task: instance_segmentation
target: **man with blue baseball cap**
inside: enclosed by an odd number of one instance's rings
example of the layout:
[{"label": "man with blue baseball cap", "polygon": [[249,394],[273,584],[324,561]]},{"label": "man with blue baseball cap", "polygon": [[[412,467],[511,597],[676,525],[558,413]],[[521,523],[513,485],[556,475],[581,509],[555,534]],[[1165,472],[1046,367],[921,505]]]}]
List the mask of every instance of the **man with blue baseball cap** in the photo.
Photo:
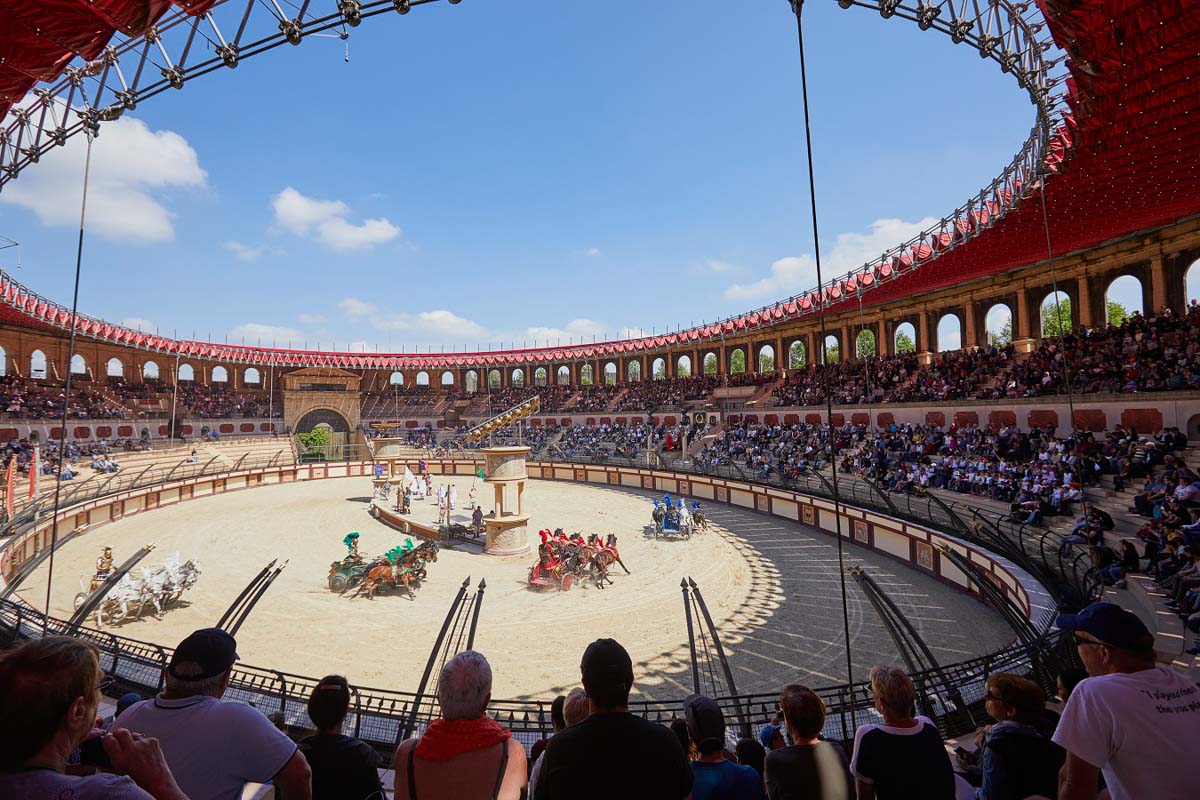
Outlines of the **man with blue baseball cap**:
[{"label": "man with blue baseball cap", "polygon": [[1059,800],[1096,800],[1099,777],[1102,772],[1112,800],[1189,800],[1195,797],[1194,753],[1200,738],[1200,689],[1184,674],[1156,663],[1153,635],[1136,615],[1112,603],[1094,603],[1077,614],[1058,615],[1056,626],[1072,635],[1089,676],[1072,693],[1052,740],[1069,752],[1059,780]]}]

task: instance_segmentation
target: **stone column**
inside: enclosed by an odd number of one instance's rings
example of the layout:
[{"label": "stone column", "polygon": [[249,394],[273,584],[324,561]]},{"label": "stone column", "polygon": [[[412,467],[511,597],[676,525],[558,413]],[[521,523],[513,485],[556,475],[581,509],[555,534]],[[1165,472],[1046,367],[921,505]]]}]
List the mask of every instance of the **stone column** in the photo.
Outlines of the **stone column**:
[{"label": "stone column", "polygon": [[975,299],[969,299],[964,306],[963,324],[964,328],[963,344],[967,348],[975,348],[979,346],[979,337],[978,324],[977,305]]},{"label": "stone column", "polygon": [[1166,270],[1163,255],[1159,253],[1151,257],[1150,283],[1152,302],[1152,307],[1146,310],[1146,316],[1157,315],[1164,306],[1169,306],[1169,289]]},{"label": "stone column", "polygon": [[877,338],[877,353],[881,356],[888,356],[892,355],[894,350],[892,326],[888,320],[881,319],[876,322]]},{"label": "stone column", "polygon": [[840,332],[840,337],[841,341],[840,352],[841,360],[847,362],[856,360],[857,356],[856,339],[853,326],[843,325]]},{"label": "stone column", "polygon": [[1102,312],[1099,316],[1094,313],[1091,281],[1089,275],[1083,275],[1078,278],[1076,283],[1078,302],[1078,308],[1077,312],[1078,324],[1089,327],[1099,326],[1105,324],[1107,320],[1107,313],[1106,304],[1102,303]]}]

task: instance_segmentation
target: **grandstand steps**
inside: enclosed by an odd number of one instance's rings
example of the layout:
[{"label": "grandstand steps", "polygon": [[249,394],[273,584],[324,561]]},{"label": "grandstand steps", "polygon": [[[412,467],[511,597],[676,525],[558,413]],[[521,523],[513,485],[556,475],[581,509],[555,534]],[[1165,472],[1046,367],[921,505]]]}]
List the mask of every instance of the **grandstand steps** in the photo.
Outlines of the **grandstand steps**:
[{"label": "grandstand steps", "polygon": [[1191,646],[1192,642],[1180,618],[1162,605],[1166,597],[1150,576],[1139,573],[1128,575],[1126,590],[1109,587],[1105,589],[1104,600],[1121,605],[1136,614],[1155,635],[1155,648],[1159,661],[1188,671],[1194,679],[1200,680],[1200,660],[1183,652]]}]

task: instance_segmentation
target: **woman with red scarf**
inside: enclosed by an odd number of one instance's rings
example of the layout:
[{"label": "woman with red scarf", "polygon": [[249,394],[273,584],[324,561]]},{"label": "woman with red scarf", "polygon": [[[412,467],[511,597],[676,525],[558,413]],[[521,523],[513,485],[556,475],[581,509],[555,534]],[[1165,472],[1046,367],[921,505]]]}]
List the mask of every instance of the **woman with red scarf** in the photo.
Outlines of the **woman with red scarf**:
[{"label": "woman with red scarf", "polygon": [[440,674],[437,693],[443,716],[428,726],[421,737],[401,742],[394,756],[395,800],[520,800],[527,785],[527,769],[525,748],[485,712],[491,698],[492,674],[486,658],[476,651],[463,651],[447,662]]}]

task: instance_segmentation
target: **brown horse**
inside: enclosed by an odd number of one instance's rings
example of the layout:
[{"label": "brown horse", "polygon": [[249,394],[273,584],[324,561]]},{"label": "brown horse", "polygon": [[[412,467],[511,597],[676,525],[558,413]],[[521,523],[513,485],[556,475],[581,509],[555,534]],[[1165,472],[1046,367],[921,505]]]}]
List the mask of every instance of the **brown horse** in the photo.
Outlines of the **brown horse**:
[{"label": "brown horse", "polygon": [[354,596],[365,592],[369,599],[373,599],[379,588],[384,585],[399,586],[406,591],[410,599],[415,599],[415,593],[411,585],[418,579],[419,568],[416,549],[395,565],[385,561],[380,561],[371,566],[365,579],[358,589]]},{"label": "brown horse", "polygon": [[608,574],[612,564],[618,563],[627,574],[631,573],[621,559],[616,544],[616,538],[615,534],[609,534],[605,542],[588,562],[587,567],[592,579],[598,588],[604,588],[606,584],[613,582]]}]

